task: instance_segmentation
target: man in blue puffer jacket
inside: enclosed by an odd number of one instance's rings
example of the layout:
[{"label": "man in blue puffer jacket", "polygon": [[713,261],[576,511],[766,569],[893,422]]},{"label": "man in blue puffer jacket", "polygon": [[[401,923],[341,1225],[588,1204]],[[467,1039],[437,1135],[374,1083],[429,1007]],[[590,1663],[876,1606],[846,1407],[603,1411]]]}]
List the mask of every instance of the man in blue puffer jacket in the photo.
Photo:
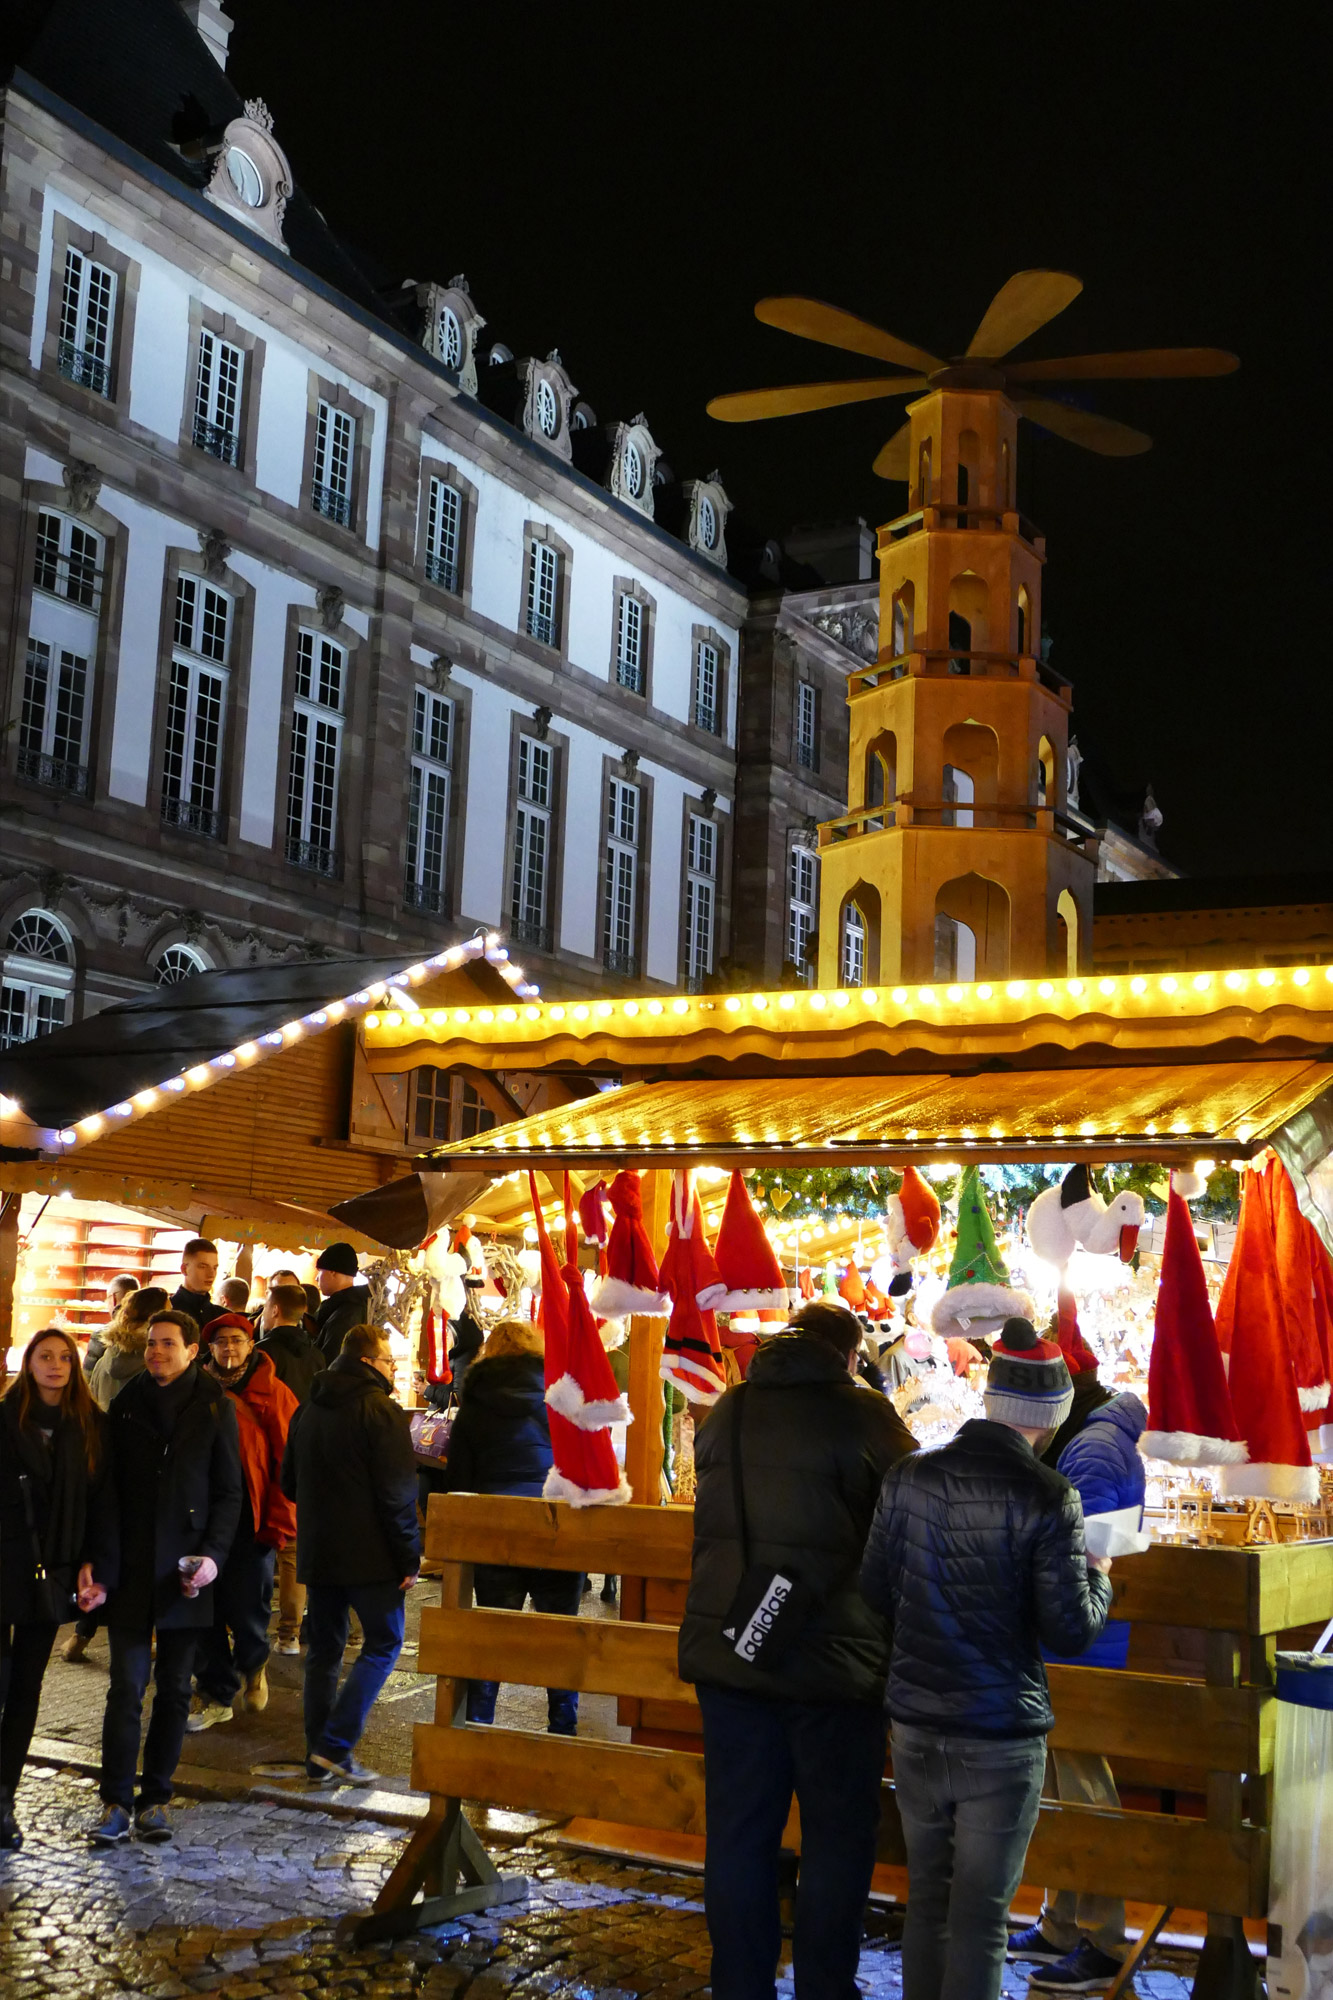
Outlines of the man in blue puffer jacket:
[{"label": "man in blue puffer jacket", "polygon": [[[1083,1993],[1105,1989],[1113,1980],[1127,1952],[1124,1900],[1071,1890],[1047,1891],[1039,1922],[1011,1938],[1009,1957],[1037,1962],[1030,1986],[1050,1992]],[[1137,1506],[1141,1526],[1145,1489],[1145,1464],[1137,1449],[1148,1415],[1138,1396],[1124,1392],[1096,1409],[1059,1457],[1058,1470],[1078,1490],[1085,1518]],[[1045,1792],[1066,1802],[1118,1807],[1118,1796],[1107,1758],[1097,1753],[1050,1750]],[[1126,1667],[1131,1627],[1126,1621],[1111,1619],[1086,1651],[1073,1660],[1046,1653],[1051,1663],[1114,1669]]]}]

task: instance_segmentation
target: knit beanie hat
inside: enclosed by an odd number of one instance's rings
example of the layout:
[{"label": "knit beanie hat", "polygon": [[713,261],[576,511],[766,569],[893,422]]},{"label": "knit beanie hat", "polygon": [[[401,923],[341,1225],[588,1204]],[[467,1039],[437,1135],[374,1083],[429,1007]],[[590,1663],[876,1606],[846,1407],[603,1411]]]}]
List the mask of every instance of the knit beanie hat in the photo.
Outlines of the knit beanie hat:
[{"label": "knit beanie hat", "polygon": [[1030,1320],[1020,1317],[1008,1317],[993,1345],[984,1398],[988,1419],[1038,1430],[1057,1429],[1072,1409],[1073,1385],[1065,1359],[1058,1345],[1041,1340]]}]

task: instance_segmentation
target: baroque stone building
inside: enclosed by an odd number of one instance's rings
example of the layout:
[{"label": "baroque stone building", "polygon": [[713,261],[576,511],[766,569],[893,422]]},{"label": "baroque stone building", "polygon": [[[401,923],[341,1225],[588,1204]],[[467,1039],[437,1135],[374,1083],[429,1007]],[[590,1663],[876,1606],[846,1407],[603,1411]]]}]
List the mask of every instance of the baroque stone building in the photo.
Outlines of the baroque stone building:
[{"label": "baroque stone building", "polygon": [[379,295],[300,189],[264,104],[241,101],[225,73],[228,20],[214,0],[54,0],[35,10],[4,88],[0,199],[0,686],[5,730],[0,756],[0,949],[4,954],[0,1040],[17,1040],[194,969],[326,955],[412,956],[483,928],[502,932],[537,981],[558,964],[566,986],[703,984],[728,954],[743,586],[727,571],[728,500],[717,474],[677,481],[642,416],[600,425],[559,355],[516,357],[494,337],[462,276]]}]

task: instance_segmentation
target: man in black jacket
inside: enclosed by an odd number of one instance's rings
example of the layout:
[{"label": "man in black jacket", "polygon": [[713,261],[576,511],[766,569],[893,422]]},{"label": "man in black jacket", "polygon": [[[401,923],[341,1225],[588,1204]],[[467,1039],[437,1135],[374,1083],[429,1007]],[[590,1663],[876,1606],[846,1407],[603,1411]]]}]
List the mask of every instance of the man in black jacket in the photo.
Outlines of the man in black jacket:
[{"label": "man in black jacket", "polygon": [[1006,1921],[1037,1815],[1052,1713],[1040,1647],[1068,1657],[1083,1652],[1103,1628],[1112,1597],[1104,1560],[1086,1556],[1080,1502],[1070,1483],[1035,1456],[1069,1414],[1073,1387],[1060,1348],[1040,1340],[1029,1320],[1011,1317],[993,1348],[985,1395],[987,1419],[966,1422],[951,1443],[896,1468],[885,1481],[861,1572],[864,1599],[893,1622],[886,1705],[892,1728],[894,1780],[907,1851],[910,1890],[902,1953],[904,2000],[939,2000],[943,1987],[967,2000],[997,2000],[1007,1943]]},{"label": "man in black jacket", "polygon": [[[857,1573],[884,1473],[914,1450],[912,1437],[885,1397],[855,1380],[862,1329],[846,1308],[815,1302],[802,1308],[786,1331],[758,1349],[744,1384],[725,1393],[697,1433],[695,1531],[691,1579],[679,1645],[680,1676],[695,1683],[703,1719],[707,1829],[705,1891],[715,2000],[753,2000],[772,1995],[780,1950],[779,1859],[793,1791],[800,1805],[802,1849],[792,1952],[800,2000],[854,2000],[862,1921],[873,1868],[885,1754],[882,1702],[887,1660],[887,1628],[859,1594]],[[761,1570],[810,1585],[814,1604],[794,1641],[773,1665],[753,1665],[737,1647],[745,1639],[732,1610],[747,1572]],[[744,1536],[736,1504],[734,1460],[739,1445],[743,1470]]]},{"label": "man in black jacket", "polygon": [[101,1791],[105,1812],[92,1840],[102,1846],[128,1838],[143,1703],[151,1667],[156,1682],[152,1714],[145,1742],[135,1829],[141,1838],[160,1841],[172,1837],[166,1808],[188,1718],[197,1633],[213,1623],[213,1584],[231,1546],[242,1508],[242,1476],[235,1410],[223,1387],[197,1367],[198,1328],[187,1314],[167,1309],[148,1322],[144,1372],[124,1385],[107,1417],[109,1468],[117,1502],[100,1515],[93,1577],[109,1591],[105,1613],[110,1645],[110,1677],[103,1729]]},{"label": "man in black jacket", "polygon": [[317,1259],[316,1268],[322,1300],[316,1318],[315,1339],[327,1363],[332,1364],[342,1352],[344,1336],[351,1327],[366,1323],[370,1317],[370,1295],[368,1285],[358,1283],[359,1268],[357,1254],[349,1243],[330,1244]]},{"label": "man in black jacket", "polygon": [[[292,1273],[278,1272],[271,1281],[265,1303],[260,1315],[258,1349],[268,1354],[280,1379],[303,1404],[315,1379],[326,1365],[323,1353],[308,1336],[305,1325],[307,1304],[304,1289]],[[297,1576],[295,1542],[289,1542],[277,1552],[279,1620],[274,1650],[280,1655],[297,1656],[300,1650],[300,1630],[305,1611],[306,1593]]]},{"label": "man in black jacket", "polygon": [[171,1309],[187,1314],[201,1331],[213,1319],[228,1310],[224,1305],[214,1302],[211,1295],[217,1277],[219,1254],[215,1243],[202,1237],[189,1240],[183,1249],[181,1269],[183,1282],[171,1297]]},{"label": "man in black jacket", "polygon": [[[370,1710],[401,1651],[405,1622],[405,1594],[415,1580],[420,1560],[416,1467],[408,1417],[390,1395],[395,1370],[387,1336],[380,1328],[360,1324],[347,1332],[340,1357],[316,1378],[309,1396],[293,1416],[282,1471],[282,1488],[297,1505],[297,1572],[307,1589],[309,1638],[303,1683],[308,1776],[317,1783],[373,1781],[376,1774],[359,1764],[353,1753]],[[364,1635],[361,1651],[339,1690],[338,1680],[352,1609],[359,1617]]]}]

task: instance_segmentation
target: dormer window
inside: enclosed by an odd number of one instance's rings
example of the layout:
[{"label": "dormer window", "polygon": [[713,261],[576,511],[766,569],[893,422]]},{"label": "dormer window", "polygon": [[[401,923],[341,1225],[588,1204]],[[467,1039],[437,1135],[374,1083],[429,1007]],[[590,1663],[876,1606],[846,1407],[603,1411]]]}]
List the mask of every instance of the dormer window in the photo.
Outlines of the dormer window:
[{"label": "dormer window", "polygon": [[644,489],[645,478],[643,457],[636,444],[630,439],[625,446],[623,456],[623,470],[626,489],[629,496],[636,499],[641,497]]},{"label": "dormer window", "polygon": [[462,328],[456,313],[451,306],[445,305],[440,310],[437,322],[437,349],[440,360],[448,367],[457,372],[461,365],[463,353],[463,337]]},{"label": "dormer window", "polygon": [[554,388],[549,380],[544,377],[538,382],[536,396],[536,410],[538,423],[543,435],[552,440],[558,435],[560,427],[560,413],[559,404]]},{"label": "dormer window", "polygon": [[467,394],[477,393],[476,341],[488,322],[476,309],[463,274],[457,274],[446,286],[432,281],[416,285],[416,300],[421,314],[422,344],[438,362],[458,377],[459,385]]},{"label": "dormer window", "polygon": [[708,496],[702,496],[699,505],[699,536],[702,547],[710,552],[716,549],[718,533],[717,513],[712,501]]},{"label": "dormer window", "polygon": [[660,451],[648,427],[646,417],[640,412],[629,422],[606,427],[612,449],[607,485],[614,496],[650,519],[653,514],[653,488],[659,467]]},{"label": "dormer window", "polygon": [[283,222],[286,203],[292,191],[291,169],[285,155],[272,136],[272,116],[261,99],[247,101],[243,116],[229,121],[204,197],[284,251]]},{"label": "dormer window", "polygon": [[544,361],[529,357],[516,364],[521,394],[519,420],[525,435],[568,462],[572,459],[571,435],[574,409],[578,391],[566,372],[557,350],[553,350]]},{"label": "dormer window", "polygon": [[686,538],[690,547],[722,566],[726,564],[725,529],[731,504],[722,486],[719,474],[715,470],[704,480],[686,482],[683,490],[688,509]]},{"label": "dormer window", "polygon": [[234,145],[227,148],[225,156],[226,172],[238,199],[247,209],[257,209],[262,206],[265,195],[265,185],[262,173],[249,154],[240,147]]}]

